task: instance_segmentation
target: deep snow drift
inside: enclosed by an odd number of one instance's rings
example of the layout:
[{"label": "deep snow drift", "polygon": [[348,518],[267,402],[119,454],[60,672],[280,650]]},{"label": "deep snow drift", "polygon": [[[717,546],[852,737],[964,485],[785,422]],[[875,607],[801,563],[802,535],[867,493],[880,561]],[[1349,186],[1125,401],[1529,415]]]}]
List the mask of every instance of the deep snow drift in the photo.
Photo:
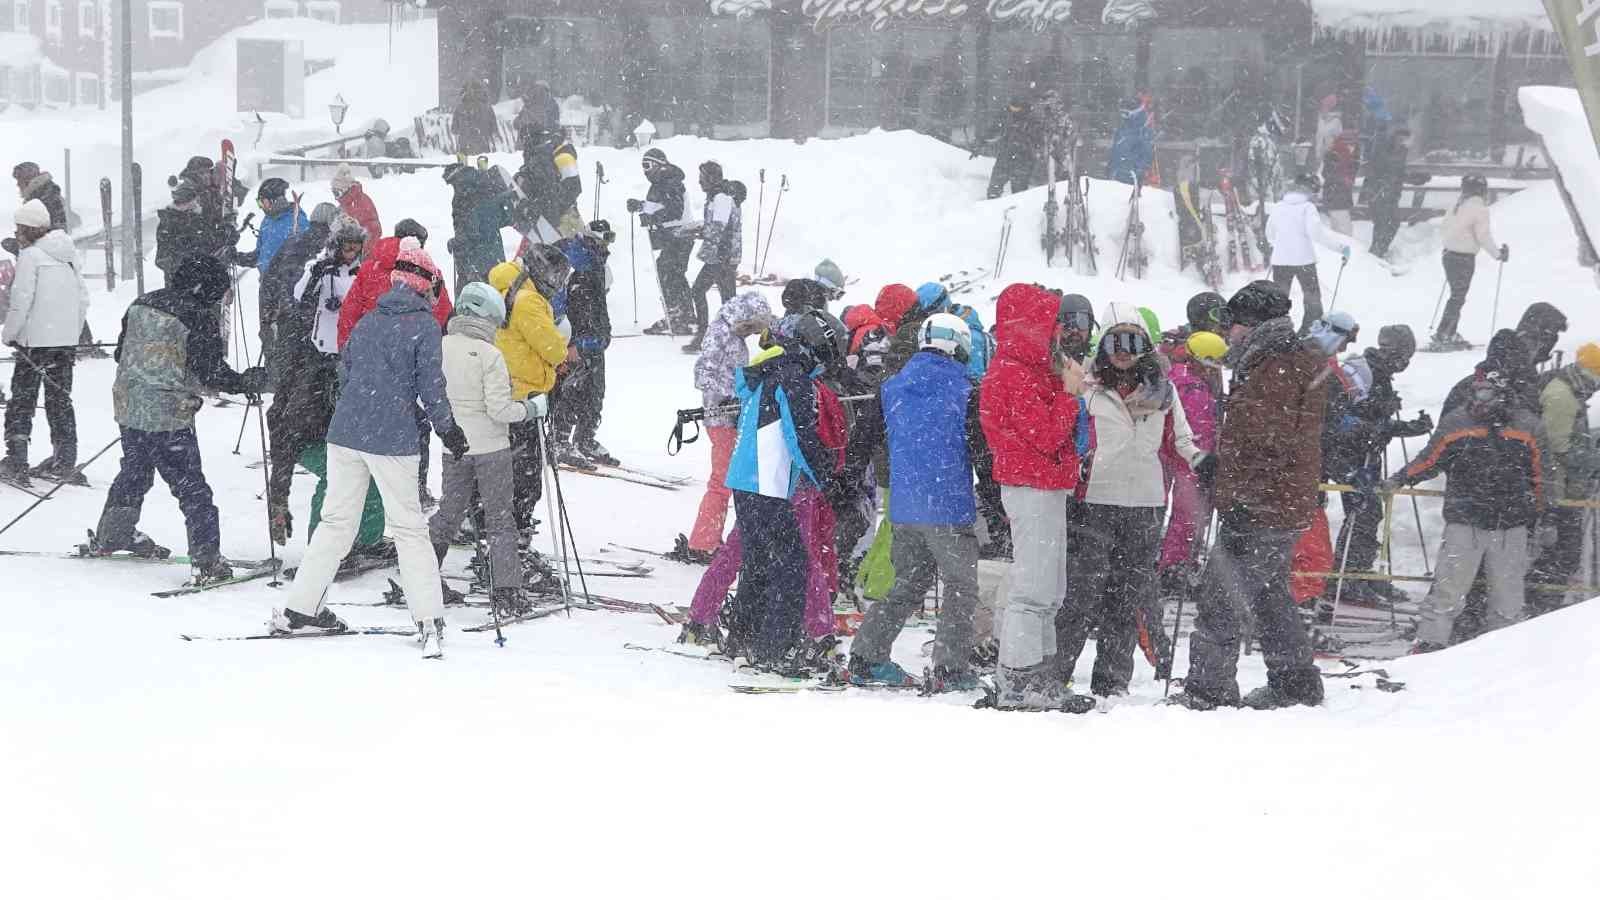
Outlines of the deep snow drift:
[{"label": "deep snow drift", "polygon": [[[622,647],[666,644],[676,631],[650,616],[580,611],[508,628],[506,647],[452,629],[443,663],[425,663],[402,637],[185,644],[177,636],[257,633],[281,593],[263,582],[167,601],[148,595],[185,577],[175,566],[0,556],[8,618],[0,672],[8,895],[66,897],[478,896],[495,889],[545,896],[857,895],[954,897],[1110,891],[1198,896],[1419,897],[1571,896],[1596,878],[1596,785],[1585,751],[1596,739],[1600,605],[1584,604],[1443,653],[1382,664],[1404,692],[1378,693],[1369,677],[1331,681],[1324,709],[1196,714],[1157,705],[1162,687],[1140,663],[1131,695],[1104,716],[1006,715],[967,710],[968,699],[867,694],[737,697],[721,666]],[[686,170],[713,156],[750,187],[745,246],[753,247],[757,171],[767,169],[766,232],[779,173],[791,177],[768,269],[803,275],[825,254],[859,280],[845,301],[869,303],[878,286],[991,264],[1003,211],[1018,207],[1007,276],[1148,305],[1173,324],[1200,282],[1178,272],[1169,197],[1151,192],[1144,203],[1155,266],[1145,282],[1082,278],[1046,267],[1036,239],[1044,190],[981,202],[988,163],[916,134],[879,133],[841,141],[720,143],[678,137],[661,145]],[[704,478],[709,452],[704,441],[669,459],[662,448],[675,407],[699,405],[679,342],[637,336],[614,343],[603,442],[632,464]],[[1495,206],[1496,233],[1513,245],[1497,316],[1506,326],[1535,298],[1557,301],[1573,319],[1566,350],[1597,333],[1592,289],[1552,185],[1540,185]],[[664,549],[690,525],[699,495],[563,475],[579,544],[592,556],[611,542]],[[197,423],[230,556],[267,555],[255,418],[235,456],[241,409],[206,408]],[[1368,341],[1389,321],[1425,331],[1441,278],[1430,260],[1397,277],[1358,250],[1343,277],[1337,306],[1359,316]],[[94,488],[66,488],[0,540],[7,549],[66,550],[93,524],[116,464],[115,450],[86,470]],[[609,175],[600,211],[620,228],[610,309],[619,334],[634,328],[625,198],[643,195],[638,150],[583,149],[585,180],[599,160]],[[386,224],[411,215],[432,230],[438,255],[449,233],[449,191],[435,172],[366,182]],[[112,440],[109,361],[79,365],[78,412],[84,457]],[[596,579],[594,590],[640,600],[685,603],[700,571],[653,559],[650,579]],[[1409,404],[1434,409],[1477,354],[1423,356],[1397,381]],[[1120,240],[1128,188],[1096,182],[1089,198],[1108,274]],[[1496,267],[1484,261],[1464,315],[1463,332],[1481,342],[1491,329]],[[145,502],[144,530],[181,549],[183,529],[174,504],[158,485]],[[129,293],[95,294],[96,333],[114,334]],[[333,587],[333,602],[376,601],[385,580],[380,573]],[[1412,526],[1395,523],[1396,570],[1421,571]],[[639,323],[658,315],[653,269],[639,252]],[[402,611],[340,606],[352,625],[402,625]],[[894,656],[919,672],[924,631],[908,629]],[[0,522],[32,500],[0,486]],[[311,479],[297,478],[292,503],[303,527]],[[1330,299],[1340,262],[1330,248],[1320,261]],[[1259,655],[1241,663],[1246,689],[1263,680]],[[1423,504],[1430,549],[1439,531],[1437,504]],[[998,283],[970,296],[987,318]],[[483,611],[451,611],[454,627],[482,621]],[[329,198],[322,181],[304,186],[308,204]],[[253,321],[253,274],[243,282],[248,321]],[[34,457],[44,456],[45,424],[38,416]],[[284,555],[297,563],[305,546],[299,533]],[[0,143],[22,141],[7,123]]]}]

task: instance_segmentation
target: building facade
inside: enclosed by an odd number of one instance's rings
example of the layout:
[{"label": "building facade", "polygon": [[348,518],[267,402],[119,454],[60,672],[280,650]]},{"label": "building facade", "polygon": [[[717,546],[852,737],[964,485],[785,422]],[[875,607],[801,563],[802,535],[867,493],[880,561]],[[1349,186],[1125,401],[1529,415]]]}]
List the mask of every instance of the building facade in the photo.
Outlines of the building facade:
[{"label": "building facade", "polygon": [[[115,88],[116,64],[120,49],[123,0],[0,0],[0,105],[32,107],[102,106]],[[387,21],[393,6],[406,0],[130,0],[136,88],[163,80],[162,75],[187,66],[197,52],[230,30],[263,19],[304,17],[331,23]]]}]

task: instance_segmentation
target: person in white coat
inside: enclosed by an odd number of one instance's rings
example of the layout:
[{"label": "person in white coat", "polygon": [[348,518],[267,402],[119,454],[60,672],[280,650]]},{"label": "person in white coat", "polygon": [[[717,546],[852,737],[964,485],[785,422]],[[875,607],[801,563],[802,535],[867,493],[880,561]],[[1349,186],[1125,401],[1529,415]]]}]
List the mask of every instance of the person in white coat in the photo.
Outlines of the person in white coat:
[{"label": "person in white coat", "polygon": [[0,342],[14,349],[15,362],[11,384],[12,396],[4,420],[5,457],[0,462],[0,476],[26,482],[29,473],[28,452],[35,410],[42,387],[54,454],[33,472],[43,477],[68,477],[73,473],[77,456],[76,420],[71,398],[76,345],[88,311],[89,297],[81,278],[75,247],[66,232],[52,227],[50,213],[42,202],[36,199],[24,203],[14,214],[19,254]]},{"label": "person in white coat", "polygon": [[1309,172],[1298,175],[1280,203],[1273,209],[1266,223],[1265,236],[1271,247],[1270,263],[1273,282],[1287,294],[1291,291],[1292,283],[1298,279],[1302,291],[1303,313],[1300,334],[1306,334],[1311,324],[1322,317],[1321,293],[1316,264],[1316,246],[1321,245],[1339,248],[1346,259],[1350,254],[1350,245],[1345,239],[1324,230],[1319,212],[1311,200],[1320,188],[1317,177]]},{"label": "person in white coat", "polygon": [[1492,232],[1490,211],[1487,200],[1488,186],[1483,175],[1469,174],[1462,178],[1460,198],[1446,215],[1441,227],[1443,249],[1442,264],[1450,295],[1433,338],[1435,346],[1460,347],[1464,343],[1457,333],[1460,315],[1474,276],[1477,253],[1481,250],[1502,263],[1509,259],[1509,246],[1497,244]]},{"label": "person in white coat", "polygon": [[[1161,630],[1156,565],[1164,518],[1165,482],[1160,452],[1169,429],[1176,453],[1205,478],[1208,455],[1194,440],[1185,412],[1139,310],[1131,304],[1112,301],[1103,312],[1104,327],[1093,365],[1094,376],[1081,399],[1093,424],[1094,444],[1089,461],[1086,487],[1072,523],[1072,548],[1064,603],[1057,617],[1057,666],[1061,678],[1070,679],[1092,623],[1098,622],[1097,651],[1090,688],[1099,697],[1126,694],[1132,676],[1134,647],[1143,643],[1162,677],[1170,674],[1171,652],[1160,653],[1153,640]],[[1139,612],[1152,598],[1157,605],[1155,612]]]},{"label": "person in white coat", "polygon": [[446,392],[455,421],[465,432],[471,450],[459,459],[444,458],[442,501],[429,523],[430,539],[441,564],[468,510],[475,487],[483,508],[482,532],[488,536],[492,600],[504,615],[518,615],[529,611],[522,589],[522,575],[514,508],[513,459],[508,425],[543,418],[547,411],[547,394],[535,394],[524,400],[514,400],[507,362],[495,343],[496,331],[505,326],[506,312],[503,298],[491,285],[473,281],[463,287],[442,343]]}]

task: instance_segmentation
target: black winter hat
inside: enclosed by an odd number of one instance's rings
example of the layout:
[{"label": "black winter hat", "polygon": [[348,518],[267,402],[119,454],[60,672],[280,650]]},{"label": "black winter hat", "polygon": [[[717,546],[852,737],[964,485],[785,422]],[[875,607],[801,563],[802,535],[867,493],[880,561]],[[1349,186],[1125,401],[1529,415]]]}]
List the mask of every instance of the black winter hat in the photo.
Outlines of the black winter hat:
[{"label": "black winter hat", "polygon": [[781,301],[783,309],[787,312],[800,312],[811,309],[825,310],[832,292],[819,282],[811,279],[797,278],[787,282],[782,294]]},{"label": "black winter hat", "polygon": [[1388,353],[1408,359],[1415,353],[1417,344],[1414,334],[1408,325],[1402,324],[1383,326],[1379,331],[1378,342],[1378,348]]},{"label": "black winter hat", "polygon": [[203,300],[219,302],[231,286],[231,278],[228,267],[218,259],[209,255],[196,253],[183,258],[174,272],[172,286],[179,291],[196,295]]},{"label": "black winter hat", "polygon": [[720,184],[724,179],[724,173],[723,169],[719,163],[715,161],[705,161],[699,167],[700,173],[714,183]]},{"label": "black winter hat", "polygon": [[289,184],[285,179],[274,177],[265,180],[258,186],[257,193],[258,200],[280,200],[285,198],[289,188]]},{"label": "black winter hat", "polygon": [[1266,321],[1288,315],[1291,308],[1291,302],[1287,294],[1273,282],[1258,279],[1241,288],[1226,304],[1227,315],[1232,324],[1254,327]]},{"label": "black winter hat", "polygon": [[214,163],[208,157],[196,155],[190,158],[180,174],[189,177],[198,177],[209,176],[215,168]]},{"label": "black winter hat", "polygon": [[1227,301],[1219,294],[1212,291],[1203,291],[1193,296],[1188,302],[1186,308],[1187,323],[1191,326],[1201,328],[1208,328],[1217,323],[1219,313]]},{"label": "black winter hat", "polygon": [[428,230],[413,219],[407,218],[399,221],[394,228],[394,236],[400,238],[415,237],[419,243],[425,245],[428,238]]},{"label": "black winter hat", "polygon": [[38,164],[33,162],[23,162],[18,164],[13,168],[12,173],[13,179],[18,180],[30,180],[40,175],[42,170]]},{"label": "black winter hat", "polygon": [[644,152],[643,156],[643,160],[651,160],[663,164],[668,163],[667,155],[661,149],[652,147]]}]

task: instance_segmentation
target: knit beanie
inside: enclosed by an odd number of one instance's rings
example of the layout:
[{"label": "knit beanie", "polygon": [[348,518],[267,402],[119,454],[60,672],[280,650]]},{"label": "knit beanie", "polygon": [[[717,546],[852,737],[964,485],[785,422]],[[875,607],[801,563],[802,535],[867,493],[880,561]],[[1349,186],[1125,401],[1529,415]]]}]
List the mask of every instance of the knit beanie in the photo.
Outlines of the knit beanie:
[{"label": "knit beanie", "polygon": [[874,308],[889,330],[895,330],[909,311],[917,305],[917,296],[915,291],[907,285],[895,283],[883,286],[875,299]]},{"label": "knit beanie", "polygon": [[14,216],[14,223],[18,226],[40,229],[48,229],[51,224],[50,212],[39,199],[31,199],[16,209]]},{"label": "knit beanie", "polygon": [[331,189],[336,196],[342,194],[356,183],[349,163],[342,163],[337,167],[331,182]]},{"label": "knit beanie", "polygon": [[427,229],[413,219],[407,218],[399,221],[396,225],[394,231],[394,236],[401,238],[411,237],[417,239],[420,245],[425,245],[429,235]]},{"label": "knit beanie", "polygon": [[401,240],[391,280],[392,285],[407,287],[426,297],[430,297],[433,292],[434,281],[439,277],[439,269],[417,239],[412,237],[406,237]]}]

